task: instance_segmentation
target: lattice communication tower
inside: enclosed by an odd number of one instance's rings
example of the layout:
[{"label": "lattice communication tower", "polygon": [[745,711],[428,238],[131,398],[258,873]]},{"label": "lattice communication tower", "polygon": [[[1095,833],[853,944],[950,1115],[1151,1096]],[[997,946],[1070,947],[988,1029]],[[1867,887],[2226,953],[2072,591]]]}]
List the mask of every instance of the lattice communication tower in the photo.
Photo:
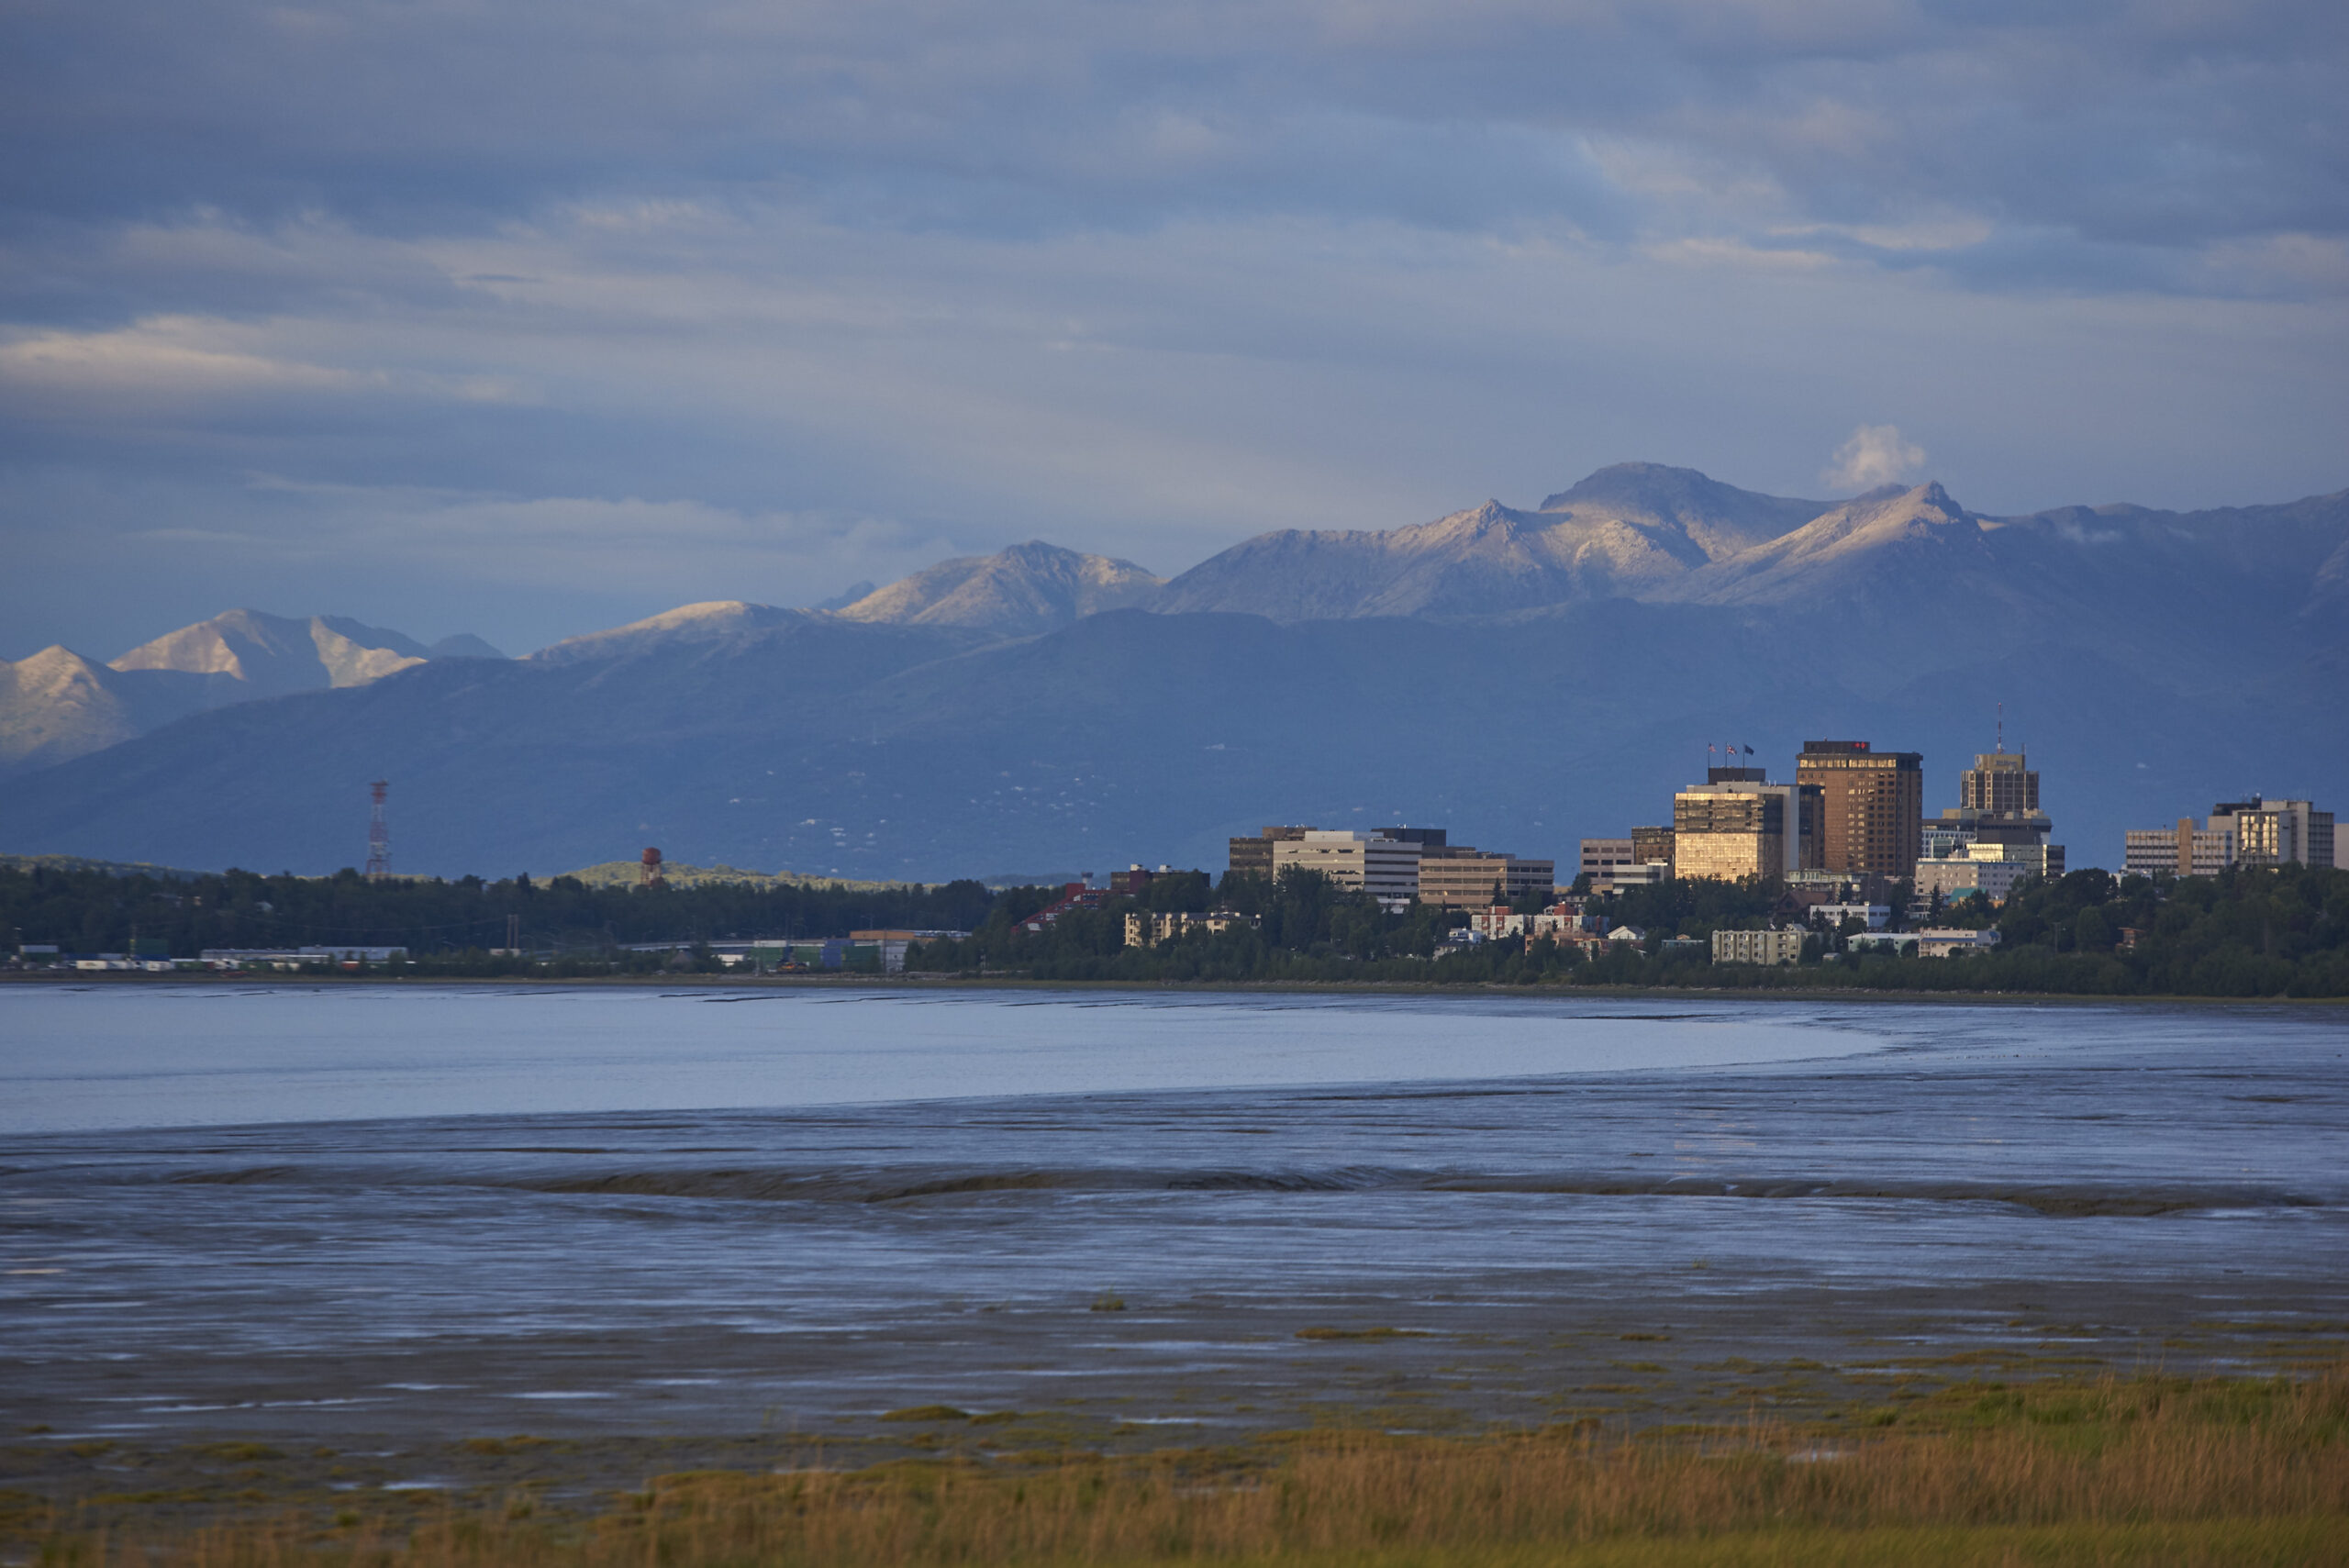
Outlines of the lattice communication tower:
[{"label": "lattice communication tower", "polygon": [[388,785],[387,781],[380,779],[371,784],[372,799],[369,830],[369,855],[364,874],[369,881],[379,882],[388,879],[390,873],[390,850],[384,806]]}]

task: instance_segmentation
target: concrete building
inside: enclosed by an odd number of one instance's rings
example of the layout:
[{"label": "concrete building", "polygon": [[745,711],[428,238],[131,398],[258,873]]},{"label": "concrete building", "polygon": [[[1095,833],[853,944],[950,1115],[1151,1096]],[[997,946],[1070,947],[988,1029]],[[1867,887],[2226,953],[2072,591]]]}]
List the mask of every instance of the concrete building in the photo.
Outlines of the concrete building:
[{"label": "concrete building", "polygon": [[1838,931],[1846,918],[1857,918],[1864,922],[1864,929],[1871,931],[1882,930],[1888,924],[1891,911],[1888,905],[1858,903],[1816,905],[1808,913],[1829,931]]},{"label": "concrete building", "polygon": [[1854,954],[1885,952],[1898,956],[1916,956],[1920,933],[1914,931],[1889,931],[1855,932],[1846,939],[1845,945],[1848,951]]},{"label": "concrete building", "polygon": [[1680,879],[1718,880],[1782,879],[1786,874],[1818,866],[1821,793],[1816,785],[1769,784],[1760,769],[1716,768],[1709,771],[1708,784],[1685,789],[1675,795],[1673,834],[1673,874]]},{"label": "concrete building", "polygon": [[2004,903],[2015,886],[2031,878],[2061,878],[2065,869],[2064,847],[2042,844],[1976,841],[1965,844],[1946,856],[1920,858],[1915,866],[1914,893],[1920,899],[1939,891],[1946,900],[1977,891],[1996,903]]},{"label": "concrete building", "polygon": [[852,929],[849,942],[854,946],[878,947],[884,973],[903,973],[908,949],[914,945],[941,941],[967,940],[969,932],[941,929]]},{"label": "concrete building", "polygon": [[2327,868],[2334,866],[2334,815],[2316,810],[2309,800],[2266,800],[2254,794],[2248,801],[2214,805],[2207,825],[2211,829],[2232,828],[2235,836],[2235,856],[2237,864],[2270,867],[2288,862]]},{"label": "concrete building", "polygon": [[1977,858],[1970,854],[1959,857],[1919,860],[1914,867],[1914,896],[1924,901],[1938,892],[1945,903],[1979,893],[1995,904],[2004,903],[2017,884],[2033,873],[2022,863],[1992,857]]},{"label": "concrete building", "polygon": [[1254,918],[1224,909],[1203,913],[1174,912],[1130,912],[1125,918],[1125,947],[1152,946],[1195,932],[1219,933],[1242,925],[1254,925]]},{"label": "concrete building", "polygon": [[1973,929],[1941,928],[1929,928],[1918,932],[1917,956],[1929,959],[1965,956],[1988,951],[1999,943],[2002,935],[1996,929]]},{"label": "concrete building", "polygon": [[1345,888],[1370,893],[1383,904],[1399,910],[1418,899],[1422,843],[1364,831],[1308,829],[1298,839],[1274,840],[1273,873],[1293,865],[1320,873]]},{"label": "concrete building", "polygon": [[2004,753],[2002,742],[1993,753],[1975,755],[1975,766],[1961,773],[1959,811],[1979,813],[1994,817],[2035,817],[2041,815],[2039,773],[2028,767],[2026,752]]},{"label": "concrete building", "polygon": [[1270,876],[1274,869],[1274,845],[1278,842],[1297,840],[1311,828],[1305,826],[1266,826],[1259,836],[1229,839],[1229,871]]},{"label": "concrete building", "polygon": [[386,962],[396,957],[405,957],[408,950],[403,947],[373,946],[309,946],[292,949],[202,949],[197,962],[210,969],[267,968],[287,970],[324,963],[349,965]]},{"label": "concrete building", "polygon": [[1604,894],[1626,887],[1653,885],[1671,879],[1672,829],[1653,828],[1635,829],[1635,837],[1616,839],[1586,839],[1581,841],[1578,872],[1589,875],[1592,893]]},{"label": "concrete building", "polygon": [[1668,826],[1634,827],[1631,833],[1632,862],[1644,865],[1662,864],[1666,868],[1665,880],[1669,880],[1675,863],[1675,841],[1674,828]]},{"label": "concrete building", "polygon": [[1520,858],[1498,852],[1479,851],[1471,846],[1437,845],[1421,847],[1417,896],[1419,902],[1451,908],[1479,909],[1494,904],[1497,888],[1503,901],[1512,901],[1530,892],[1548,896],[1555,881],[1555,862]]},{"label": "concrete building", "polygon": [[1580,840],[1577,868],[1579,873],[1590,875],[1596,883],[1610,880],[1610,874],[1617,867],[1634,863],[1632,840],[1629,837],[1617,839],[1584,839]]},{"label": "concrete building", "polygon": [[1807,932],[1799,929],[1775,930],[1715,930],[1711,940],[1712,961],[1716,963],[1789,964],[1798,962]]},{"label": "concrete building", "polygon": [[1822,801],[1821,842],[1818,865],[1827,871],[1898,879],[1907,874],[1919,840],[1923,815],[1921,754],[1914,752],[1875,751],[1868,741],[1817,740],[1806,742],[1797,762],[1797,783],[1820,788]]},{"label": "concrete building", "polygon": [[2215,804],[2204,828],[2197,828],[2191,817],[2179,818],[2174,828],[2125,831],[2123,872],[2139,874],[2213,875],[2232,865],[2275,866],[2288,862],[2332,868],[2334,864],[2334,814],[2318,810],[2307,800],[2270,801],[2255,795],[2245,801]]}]

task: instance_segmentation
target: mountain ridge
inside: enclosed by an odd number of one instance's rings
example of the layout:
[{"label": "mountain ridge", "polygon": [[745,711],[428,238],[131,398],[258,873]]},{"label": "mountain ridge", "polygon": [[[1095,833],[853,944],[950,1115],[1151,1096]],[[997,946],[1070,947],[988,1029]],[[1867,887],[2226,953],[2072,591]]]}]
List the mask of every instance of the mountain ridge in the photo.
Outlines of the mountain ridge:
[{"label": "mountain ridge", "polygon": [[[1854,735],[1926,752],[1935,777],[1958,767],[1998,702],[2032,741],[2076,864],[2111,863],[2120,825],[2164,820],[2247,787],[2326,799],[2349,754],[2332,712],[2349,668],[2349,493],[2188,515],[2119,505],[1998,517],[1974,513],[1935,482],[1822,505],[1720,487],[1696,472],[1619,464],[1527,512],[1493,502],[1397,530],[1292,530],[1259,536],[1152,590],[1130,564],[1037,543],[972,559],[857,616],[718,599],[553,644],[520,661],[414,662],[362,684],[317,688],[186,716],[0,784],[13,849],[188,863],[345,864],[365,781],[392,777],[406,864],[453,870],[592,864],[658,842],[681,860],[891,880],[1136,859],[1214,861],[1219,837],[1273,820],[1450,822],[1470,840],[1567,858],[1574,838],[1658,819],[1699,735]],[[220,681],[219,671],[116,671],[58,650],[0,673],[89,706],[140,700],[125,684]],[[1087,611],[1085,575],[1143,602]]]},{"label": "mountain ridge", "polygon": [[505,657],[484,639],[462,633],[427,648],[402,634],[340,617],[315,616],[302,621],[241,607],[168,632],[102,664],[57,644],[13,662],[0,661],[0,775],[39,769],[116,745],[189,715],[220,706],[320,688],[334,689],[367,684],[435,659]]}]

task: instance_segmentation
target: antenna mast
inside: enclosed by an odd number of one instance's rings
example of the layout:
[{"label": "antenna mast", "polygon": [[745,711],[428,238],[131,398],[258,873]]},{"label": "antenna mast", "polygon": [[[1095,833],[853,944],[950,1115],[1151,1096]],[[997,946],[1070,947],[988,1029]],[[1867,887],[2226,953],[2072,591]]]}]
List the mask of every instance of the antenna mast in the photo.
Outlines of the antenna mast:
[{"label": "antenna mast", "polygon": [[369,855],[364,876],[371,882],[384,882],[390,876],[389,842],[384,808],[388,782],[380,778],[371,784],[372,799],[369,830]]},{"label": "antenna mast", "polygon": [[1996,750],[1998,753],[2003,754],[2003,701],[1997,704]]}]

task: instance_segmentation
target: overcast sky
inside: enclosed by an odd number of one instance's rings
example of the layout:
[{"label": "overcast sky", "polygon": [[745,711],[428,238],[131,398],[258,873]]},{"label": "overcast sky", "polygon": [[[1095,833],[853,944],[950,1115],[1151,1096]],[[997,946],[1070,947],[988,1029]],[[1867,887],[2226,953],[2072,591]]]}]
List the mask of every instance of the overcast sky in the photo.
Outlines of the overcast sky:
[{"label": "overcast sky", "polygon": [[2349,9],[2339,1],[1257,0],[1253,2],[373,0],[309,6],[201,0],[0,0],[0,658],[60,641],[97,658],[229,606],[351,615],[429,639],[471,629],[514,651],[699,598],[793,604],[1035,536],[1173,572],[1264,528],[1402,526],[1495,497],[1524,506],[1609,462],[1657,460],[1781,495],[1825,495],[1927,476],[1987,513],[2122,500],[2177,507],[2284,500],[2349,484]]}]

